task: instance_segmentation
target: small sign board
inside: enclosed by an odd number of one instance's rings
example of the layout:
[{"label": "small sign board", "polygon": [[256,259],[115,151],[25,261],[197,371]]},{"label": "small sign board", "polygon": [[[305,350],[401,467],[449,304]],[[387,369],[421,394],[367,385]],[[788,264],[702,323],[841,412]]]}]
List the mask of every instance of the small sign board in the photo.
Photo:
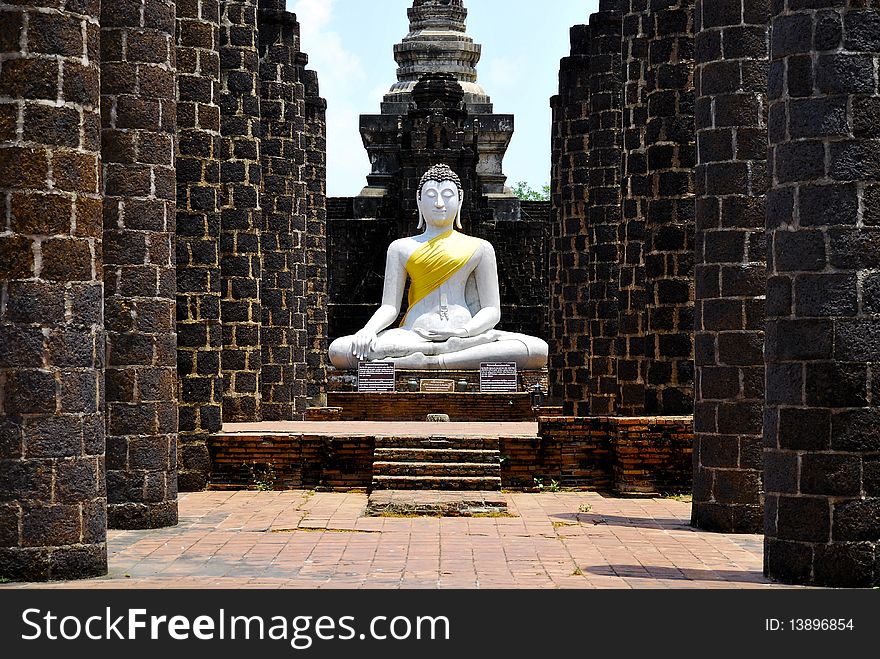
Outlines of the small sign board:
[{"label": "small sign board", "polygon": [[489,363],[481,363],[480,370],[480,389],[481,393],[516,393],[518,390],[518,385],[517,368],[516,363],[496,362]]},{"label": "small sign board", "polygon": [[395,368],[394,363],[376,362],[374,363],[360,363],[358,367],[358,393],[388,393],[396,391]]},{"label": "small sign board", "polygon": [[424,379],[420,381],[420,392],[425,393],[455,393],[455,380],[437,379]]}]

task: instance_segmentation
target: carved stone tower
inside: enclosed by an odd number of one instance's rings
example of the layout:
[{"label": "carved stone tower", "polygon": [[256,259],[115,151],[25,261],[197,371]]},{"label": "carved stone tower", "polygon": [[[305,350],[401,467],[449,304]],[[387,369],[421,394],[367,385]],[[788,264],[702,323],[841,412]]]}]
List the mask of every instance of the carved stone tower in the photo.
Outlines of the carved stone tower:
[{"label": "carved stone tower", "polygon": [[416,211],[411,190],[421,175],[409,169],[441,161],[456,169],[463,181],[474,184],[468,209],[477,211],[479,197],[485,196],[492,200],[493,214],[509,217],[518,215],[518,205],[507,203],[513,196],[505,187],[506,177],[502,171],[502,161],[513,134],[514,124],[512,115],[495,115],[489,96],[477,82],[476,65],[481,57],[481,47],[466,34],[467,11],[461,0],[415,0],[409,11],[410,33],[394,48],[398,80],[384,97],[380,115],[362,115],[360,125],[362,138],[373,168],[361,197],[386,199],[390,204],[389,212],[396,205],[392,198],[399,198],[399,206],[407,217]]}]

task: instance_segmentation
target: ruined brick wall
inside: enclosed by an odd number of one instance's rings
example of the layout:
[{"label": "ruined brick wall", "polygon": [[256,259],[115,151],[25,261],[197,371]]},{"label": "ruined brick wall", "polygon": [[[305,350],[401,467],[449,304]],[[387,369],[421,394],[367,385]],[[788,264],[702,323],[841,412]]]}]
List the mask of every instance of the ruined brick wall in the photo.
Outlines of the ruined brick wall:
[{"label": "ruined brick wall", "polygon": [[[591,85],[585,96],[578,76],[571,77],[572,58],[562,59],[559,96],[554,99],[554,200],[554,234],[550,269],[554,284],[551,315],[553,390],[568,414],[689,414],[693,408],[693,267],[695,138],[693,124],[693,0],[659,0],[653,3],[608,0],[591,19],[591,63],[587,64]],[[564,99],[583,97],[583,107]]]},{"label": "ruined brick wall", "polygon": [[877,401],[880,322],[880,234],[878,144],[880,136],[880,99],[877,73],[880,60],[880,16],[875,3],[819,1],[808,3],[778,0],[773,5],[768,124],[772,183],[767,198],[768,263],[766,344],[767,376],[764,437],[765,533],[765,573],[785,582],[832,587],[880,586],[880,470]]},{"label": "ruined brick wall", "polygon": [[304,84],[298,80],[299,28],[293,15],[284,11],[284,1],[261,0],[259,18],[260,77],[262,134],[261,151],[264,225],[261,240],[263,267],[260,293],[262,312],[261,416],[264,421],[302,419],[306,406],[306,355],[307,343],[306,310],[307,302],[305,186],[300,174],[304,163],[303,135],[305,124]]},{"label": "ruined brick wall", "polygon": [[221,5],[220,53],[221,75],[220,107],[221,111],[221,278],[222,282],[221,315],[223,327],[222,371],[224,376],[223,420],[231,422],[253,422],[261,419],[260,371],[262,362],[261,339],[262,311],[260,293],[262,270],[261,235],[263,227],[263,210],[261,206],[262,167],[260,160],[261,115],[256,0],[225,0]]},{"label": "ruined brick wall", "polygon": [[47,2],[0,4],[0,222],[0,439],[0,577],[17,580],[75,579],[107,573],[104,407],[104,354],[100,128],[99,3],[67,3],[67,7],[44,12]]},{"label": "ruined brick wall", "polygon": [[559,94],[551,99],[552,115],[551,230],[549,265],[550,286],[549,329],[549,392],[552,399],[561,402],[567,415],[584,416],[589,414],[586,389],[588,375],[587,350],[589,346],[588,327],[586,322],[588,267],[586,249],[585,205],[586,201],[589,98],[589,69],[590,29],[586,24],[571,28],[571,55],[561,61],[559,77]]},{"label": "ruined brick wall", "polygon": [[645,345],[646,369],[646,413],[664,415],[692,414],[693,408],[693,357],[694,167],[696,163],[694,125],[694,92],[693,88],[694,46],[693,0],[658,0],[651,3],[646,100],[648,112],[645,131],[649,196],[644,209],[646,214],[645,259],[647,318]]},{"label": "ruined brick wall", "polygon": [[177,493],[176,450],[177,438],[175,296],[174,246],[176,185],[174,136],[176,129],[176,91],[175,4],[168,0],[138,0],[132,3],[103,3],[101,13],[101,114],[104,197],[104,230],[103,243],[107,345],[106,385],[108,522],[112,528],[155,528],[177,524]]},{"label": "ruined brick wall", "polygon": [[649,36],[652,31],[652,17],[644,0],[626,0],[622,7],[622,38],[621,43],[623,75],[622,86],[621,218],[618,233],[618,305],[619,317],[617,350],[618,412],[624,416],[637,416],[645,412],[645,349],[646,303],[644,248],[646,207],[650,189],[647,173],[646,131],[647,117],[647,76]]},{"label": "ruined brick wall", "polygon": [[176,231],[179,439],[178,448],[178,484],[181,491],[197,491],[206,488],[210,464],[206,442],[209,435],[219,431],[222,425],[223,378],[221,371],[222,332],[220,310],[221,284],[220,261],[220,111],[219,107],[220,75],[219,42],[220,0],[180,0],[177,4],[178,122],[177,145],[177,212]]},{"label": "ruined brick wall", "polygon": [[763,334],[766,279],[766,244],[764,228],[764,197],[767,189],[766,160],[767,140],[768,0],[746,0],[726,5],[707,0],[697,0],[696,122],[698,145],[696,224],[696,327],[695,344],[696,385],[693,525],[715,531],[759,533],[763,528],[763,506],[761,481],[764,380]]},{"label": "ruined brick wall", "polygon": [[317,73],[300,67],[300,75],[305,88],[305,106],[306,110],[304,135],[305,163],[302,173],[306,188],[306,241],[307,311],[308,345],[307,352],[307,395],[314,404],[321,405],[326,392],[326,373],[329,362],[328,352],[329,318],[329,279],[327,233],[326,158],[326,101],[320,97]]},{"label": "ruined brick wall", "polygon": [[587,408],[591,416],[613,414],[617,408],[618,385],[617,380],[617,343],[619,315],[619,276],[618,231],[621,209],[622,83],[621,78],[621,15],[617,10],[617,0],[603,0],[599,6],[600,11],[590,18],[590,50],[589,79],[590,93],[588,123],[588,192],[586,212],[588,251],[587,313],[589,380],[587,390]]}]

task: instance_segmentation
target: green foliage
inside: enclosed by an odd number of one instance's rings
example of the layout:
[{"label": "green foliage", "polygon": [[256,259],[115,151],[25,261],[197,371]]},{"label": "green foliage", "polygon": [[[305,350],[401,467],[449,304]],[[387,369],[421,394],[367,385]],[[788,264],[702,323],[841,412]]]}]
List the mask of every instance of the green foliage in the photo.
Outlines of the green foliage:
[{"label": "green foliage", "polygon": [[550,185],[544,185],[540,191],[535,191],[526,181],[521,181],[512,186],[512,191],[520,200],[527,201],[550,201]]},{"label": "green foliage", "polygon": [[543,478],[534,477],[533,480],[535,489],[536,489],[542,492],[558,492],[562,490],[559,484],[556,480],[552,479],[551,480],[549,485],[546,485]]},{"label": "green foliage", "polygon": [[247,465],[253,486],[258,491],[274,491],[276,488],[277,476],[273,464],[259,465],[255,462],[250,465]]}]

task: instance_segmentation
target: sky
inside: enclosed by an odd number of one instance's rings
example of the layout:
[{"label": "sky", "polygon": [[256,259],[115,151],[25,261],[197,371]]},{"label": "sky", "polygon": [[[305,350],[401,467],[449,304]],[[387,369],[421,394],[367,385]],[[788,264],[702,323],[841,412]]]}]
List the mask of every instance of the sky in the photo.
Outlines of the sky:
[{"label": "sky", "polygon": [[[503,165],[509,186],[523,180],[536,190],[549,183],[551,117],[549,100],[558,90],[559,60],[570,53],[569,26],[587,22],[589,14],[597,10],[598,0],[465,0],[468,16],[468,33],[482,48],[482,58],[477,67],[478,81],[490,96],[497,114],[514,114],[516,130]],[[412,6],[411,0],[288,0],[288,10],[295,12],[301,25],[302,49],[309,57],[309,67],[318,72],[322,96],[328,101],[328,196],[356,196],[365,185],[370,163],[358,132],[360,114],[379,114],[382,97],[397,79],[392,47],[408,33],[407,8]]]}]

